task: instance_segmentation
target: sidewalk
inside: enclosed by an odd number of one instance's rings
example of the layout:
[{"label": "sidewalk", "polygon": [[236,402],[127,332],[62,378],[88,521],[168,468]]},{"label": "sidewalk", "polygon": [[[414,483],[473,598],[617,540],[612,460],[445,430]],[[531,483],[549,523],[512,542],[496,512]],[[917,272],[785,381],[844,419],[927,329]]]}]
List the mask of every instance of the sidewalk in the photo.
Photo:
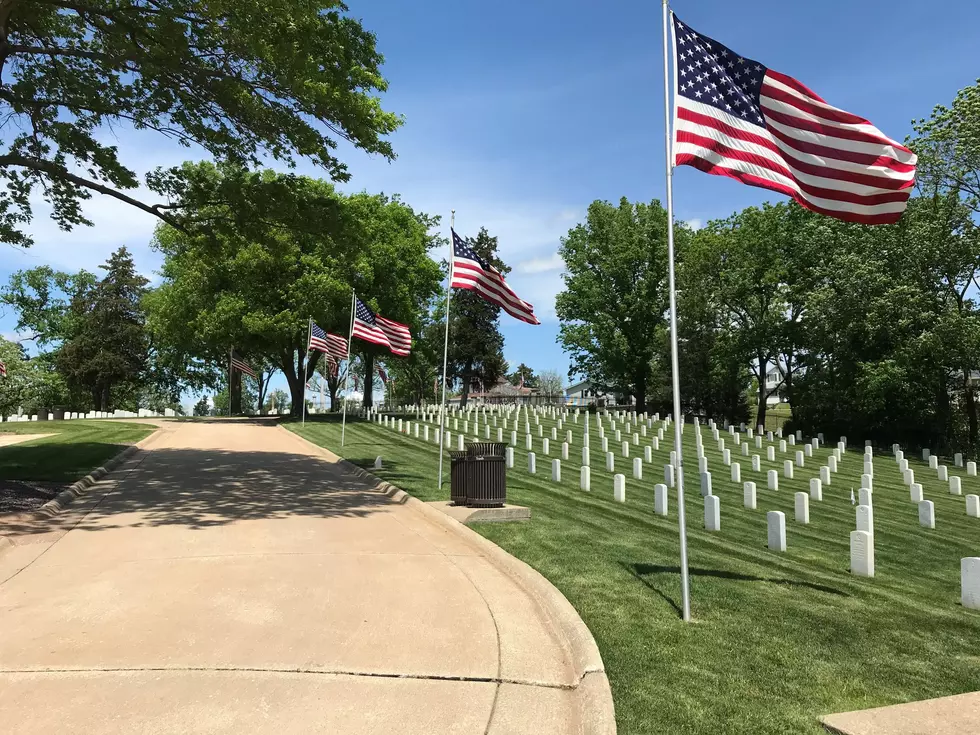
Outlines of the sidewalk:
[{"label": "sidewalk", "polygon": [[560,617],[503,570],[467,530],[435,522],[412,504],[399,505],[311,451],[301,439],[263,422],[172,423],[140,453],[92,490],[108,494],[69,530],[20,540],[0,558],[0,713],[4,732],[153,733],[538,733],[613,732],[608,688],[596,651],[592,675],[585,674],[580,651],[573,651]]}]

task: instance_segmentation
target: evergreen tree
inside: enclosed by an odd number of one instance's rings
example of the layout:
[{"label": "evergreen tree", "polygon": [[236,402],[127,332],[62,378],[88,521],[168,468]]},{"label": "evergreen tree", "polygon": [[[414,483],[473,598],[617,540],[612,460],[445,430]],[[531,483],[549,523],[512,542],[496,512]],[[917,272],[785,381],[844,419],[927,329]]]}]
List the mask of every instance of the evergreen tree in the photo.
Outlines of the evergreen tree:
[{"label": "evergreen tree", "polygon": [[[466,405],[470,390],[477,381],[486,389],[492,387],[506,371],[506,363],[503,356],[503,338],[499,329],[500,308],[487,301],[475,292],[457,289],[452,294],[450,310],[451,314],[447,373],[450,379],[461,381],[461,407]],[[494,266],[505,276],[510,270],[497,256],[497,238],[490,236],[484,227],[474,239],[468,239],[469,244],[483,260]]]},{"label": "evergreen tree", "polygon": [[139,381],[147,366],[148,345],[142,301],[148,281],[137,273],[131,255],[125,247],[120,247],[101,268],[107,272],[104,278],[93,286],[78,293],[72,298],[73,332],[65,341],[57,355],[58,368],[70,386],[86,390],[91,394],[95,410],[111,410],[114,389],[123,389]]}]

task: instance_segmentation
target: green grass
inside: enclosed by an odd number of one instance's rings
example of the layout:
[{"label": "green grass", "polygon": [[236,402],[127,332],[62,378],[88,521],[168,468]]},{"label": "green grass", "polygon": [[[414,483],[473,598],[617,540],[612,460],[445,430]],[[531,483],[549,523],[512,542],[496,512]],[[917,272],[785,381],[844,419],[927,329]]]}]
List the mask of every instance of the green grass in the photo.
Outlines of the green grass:
[{"label": "green grass", "polygon": [[130,444],[138,442],[154,431],[155,427],[149,425],[122,422],[73,420],[53,422],[5,422],[0,425],[0,434],[39,434],[52,433],[56,435],[18,444],[0,447],[0,479],[30,480],[71,483],[87,474]]},{"label": "green grass", "polygon": [[[774,432],[783,427],[784,424],[792,418],[792,410],[790,404],[786,403],[780,403],[767,408],[765,424],[765,430]],[[754,427],[757,425],[758,406],[753,404],[750,408],[750,420],[748,425]]]},{"label": "green grass", "polygon": [[[532,509],[529,523],[476,525],[474,529],[534,567],[555,584],[574,605],[596,638],[611,682],[620,733],[820,733],[818,715],[972,691],[980,688],[980,615],[960,606],[960,558],[980,554],[980,520],[966,517],[964,497],[953,497],[922,462],[911,461],[918,480],[936,505],[937,529],[922,529],[891,454],[876,457],[874,497],[877,577],[869,581],[849,574],[849,534],[855,523],[849,488],[860,486],[861,454],[848,451],[821,502],[811,501],[809,526],[794,523],[794,492],[806,490],[831,450],[821,447],[791,481],[782,477],[782,460],[794,456],[776,454],[777,463],[768,463],[761,449],[762,472],[756,474],[729,437],[726,443],[742,466],[742,478],[758,484],[758,510],[743,509],[741,487],[732,482],[706,426],[703,433],[715,494],[721,498],[722,531],[703,531],[703,503],[698,487],[692,426],[684,434],[689,479],[686,506],[694,624],[679,620],[678,531],[674,490],[668,518],[653,513],[653,484],[661,481],[669,447],[664,440],[641,481],[632,479],[631,464],[616,445],[616,470],[627,476],[627,503],[615,504],[594,417],[591,436],[592,493],[578,490],[582,424],[569,423],[576,437],[560,485],[550,482],[550,461],[542,456],[537,436],[538,475],[528,474],[522,435],[508,479],[508,500]],[[340,451],[340,425],[316,420],[288,428],[367,467],[381,454],[386,468],[376,473],[423,500],[448,499],[448,470],[445,490],[436,490],[437,447],[371,423],[348,423],[346,448]],[[788,549],[783,555],[766,549],[766,513],[769,509],[786,512]],[[979,492],[980,479],[951,466],[949,472],[961,475],[965,494]],[[766,470],[780,470],[780,490],[766,490]],[[552,457],[559,456],[561,442],[553,442]],[[552,422],[542,420],[548,437]]]}]

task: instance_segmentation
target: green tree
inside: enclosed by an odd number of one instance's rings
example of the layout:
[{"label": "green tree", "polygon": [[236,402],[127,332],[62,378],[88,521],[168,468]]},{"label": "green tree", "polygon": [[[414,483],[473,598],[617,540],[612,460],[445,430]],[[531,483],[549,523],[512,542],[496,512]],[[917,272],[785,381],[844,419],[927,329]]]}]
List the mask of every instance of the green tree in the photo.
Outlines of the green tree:
[{"label": "green tree", "polygon": [[509,381],[514,385],[520,385],[523,377],[523,385],[528,388],[537,387],[538,379],[533,370],[522,362],[515,371],[508,375]]},{"label": "green tree", "polygon": [[[184,169],[195,182],[201,216],[213,216],[215,224],[209,237],[190,234],[165,225],[157,230],[154,246],[164,255],[163,282],[150,302],[157,337],[178,352],[212,364],[224,364],[231,346],[253,362],[263,358],[284,373],[297,416],[302,404],[306,376],[314,373],[323,353],[307,354],[308,321],[311,317],[329,333],[348,334],[352,289],[379,314],[407,324],[417,334],[420,314],[438,287],[439,267],[427,256],[436,239],[429,232],[437,220],[415,212],[396,197],[365,194],[341,195],[327,182],[271,172],[246,173],[201,163]],[[372,374],[374,350],[358,342],[351,347],[365,356],[366,374]],[[231,221],[223,217],[231,209],[248,210],[248,218]]]},{"label": "green tree", "polygon": [[[648,390],[657,370],[655,363],[668,303],[667,276],[667,214],[658,201],[632,204],[624,197],[617,206],[597,200],[589,206],[586,222],[575,227],[563,238],[560,253],[565,263],[565,290],[556,297],[556,309],[560,322],[559,339],[571,357],[571,374],[582,376],[596,384],[606,386],[625,396],[635,396],[638,411],[645,411]],[[684,224],[675,224],[674,234],[677,247],[683,249],[691,233]]]},{"label": "green tree", "polygon": [[16,414],[17,410],[23,405],[29,369],[26,351],[20,344],[0,337],[0,357],[6,368],[6,377],[0,377],[0,416],[6,417]]},{"label": "green tree", "polygon": [[[491,303],[474,291],[454,289],[451,299],[447,376],[461,383],[461,406],[465,406],[471,389],[477,381],[483,385],[492,387],[506,370],[506,364],[503,357],[503,337],[499,329],[500,307]],[[490,236],[485,228],[481,228],[476,238],[467,238],[468,245],[484,260],[505,275],[511,270],[497,256],[498,238]]]},{"label": "green tree", "polygon": [[93,287],[75,296],[70,306],[75,324],[73,331],[57,353],[57,366],[70,385],[90,392],[96,410],[110,410],[113,402],[112,391],[114,387],[136,383],[142,376],[147,366],[148,344],[142,300],[148,281],[137,273],[131,256],[125,247],[120,247],[102,267],[107,274]]},{"label": "green tree", "polygon": [[[116,146],[104,141],[103,130],[121,124],[159,133],[183,145],[203,148],[213,160],[256,166],[269,156],[292,164],[295,156],[307,157],[338,181],[349,176],[335,152],[339,138],[370,153],[394,157],[386,137],[402,123],[399,117],[383,110],[376,94],[386,89],[374,36],[346,13],[347,7],[338,0],[245,2],[180,0],[88,0],[84,2],[5,2],[0,5],[0,109],[12,132],[0,157],[0,172],[9,195],[0,202],[0,241],[29,246],[32,240],[22,227],[32,219],[31,193],[37,188],[52,208],[52,217],[64,230],[86,223],[81,204],[95,193],[111,196],[181,227],[186,211],[169,204],[149,204],[128,193],[140,185],[136,172],[122,163]],[[179,178],[159,173],[147,177],[148,187],[170,195]]]},{"label": "green tree", "polygon": [[73,332],[71,304],[72,300],[93,287],[98,280],[95,275],[83,270],[75,274],[57,271],[48,266],[41,266],[16,272],[10,276],[8,283],[0,292],[0,303],[16,312],[17,316],[16,330],[25,334],[25,341],[34,341],[40,348],[61,341]]},{"label": "green tree", "polygon": [[202,396],[193,408],[193,416],[208,416],[210,413],[210,405],[207,396]]}]

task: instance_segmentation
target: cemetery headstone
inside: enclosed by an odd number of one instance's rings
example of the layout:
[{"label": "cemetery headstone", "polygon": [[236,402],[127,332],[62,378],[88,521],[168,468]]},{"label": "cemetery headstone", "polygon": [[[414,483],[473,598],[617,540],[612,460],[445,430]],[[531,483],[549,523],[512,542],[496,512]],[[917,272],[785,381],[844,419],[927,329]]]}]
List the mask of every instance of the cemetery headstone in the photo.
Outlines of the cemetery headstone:
[{"label": "cemetery headstone", "polygon": [[795,492],[795,522],[803,524],[809,524],[809,495],[805,492]]},{"label": "cemetery headstone", "polygon": [[921,500],[918,504],[919,521],[920,525],[931,530],[935,528],[935,510],[933,501],[927,500]]},{"label": "cemetery headstone", "polygon": [[655,512],[657,515],[666,516],[668,512],[668,489],[666,484],[656,484],[654,488],[655,492]]},{"label": "cemetery headstone", "polygon": [[713,495],[704,496],[704,526],[706,531],[720,531],[720,501],[718,497]]},{"label": "cemetery headstone", "polygon": [[755,510],[757,503],[757,495],[756,482],[748,481],[743,484],[743,504],[746,509]]},{"label": "cemetery headstone", "polygon": [[786,552],[786,537],[785,514],[780,511],[769,511],[767,514],[768,548],[773,551],[782,552]]},{"label": "cemetery headstone", "polygon": [[874,577],[875,571],[873,535],[867,531],[855,530],[850,533],[850,541],[851,573],[856,576]]},{"label": "cemetery headstone", "polygon": [[616,474],[614,477],[614,499],[616,502],[625,503],[626,499],[626,485],[625,476],[621,474]]}]

